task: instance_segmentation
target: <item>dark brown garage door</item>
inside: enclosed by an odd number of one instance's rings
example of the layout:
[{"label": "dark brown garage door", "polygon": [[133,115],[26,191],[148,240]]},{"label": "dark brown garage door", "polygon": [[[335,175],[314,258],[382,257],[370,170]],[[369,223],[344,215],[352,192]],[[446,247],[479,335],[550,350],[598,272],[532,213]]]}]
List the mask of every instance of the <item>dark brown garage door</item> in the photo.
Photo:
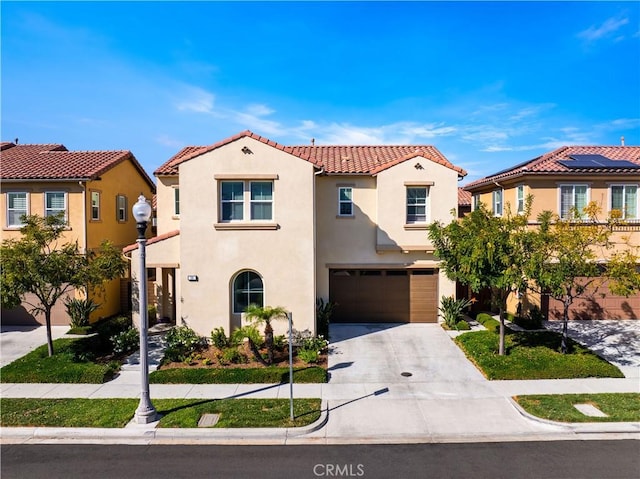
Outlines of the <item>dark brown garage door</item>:
[{"label": "dark brown garage door", "polygon": [[330,270],[330,301],[337,303],[332,321],[339,322],[437,322],[437,270],[419,270],[345,269],[345,270]]}]

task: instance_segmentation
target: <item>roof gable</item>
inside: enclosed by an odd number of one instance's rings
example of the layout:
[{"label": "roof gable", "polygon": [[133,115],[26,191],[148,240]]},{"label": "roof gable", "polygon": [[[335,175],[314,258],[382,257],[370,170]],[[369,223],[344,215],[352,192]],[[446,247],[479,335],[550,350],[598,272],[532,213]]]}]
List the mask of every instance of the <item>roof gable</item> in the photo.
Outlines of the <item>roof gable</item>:
[{"label": "roof gable", "polygon": [[184,162],[237,140],[246,137],[257,140],[309,162],[320,168],[324,169],[325,173],[338,175],[361,174],[375,175],[395,165],[417,157],[423,157],[456,171],[461,176],[466,176],[466,171],[452,164],[434,147],[430,145],[384,145],[370,146],[332,145],[318,146],[314,145],[292,146],[284,146],[248,131],[246,131],[210,146],[189,146],[182,149],[154,172],[155,175],[177,175],[179,165]]}]

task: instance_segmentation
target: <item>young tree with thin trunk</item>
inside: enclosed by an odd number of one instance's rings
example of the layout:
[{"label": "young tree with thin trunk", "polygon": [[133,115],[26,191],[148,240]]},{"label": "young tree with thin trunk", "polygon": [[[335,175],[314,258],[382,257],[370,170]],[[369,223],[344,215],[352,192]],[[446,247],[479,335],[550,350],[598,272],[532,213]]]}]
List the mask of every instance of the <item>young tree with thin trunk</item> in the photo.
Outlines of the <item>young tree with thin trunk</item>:
[{"label": "young tree with thin trunk", "polygon": [[630,243],[630,237],[622,238],[626,248],[615,250],[612,240],[613,229],[618,222],[614,217],[603,223],[597,219],[601,208],[593,201],[581,212],[574,209],[569,219],[563,219],[547,210],[538,216],[540,227],[534,234],[535,242],[535,254],[531,256],[526,271],[528,277],[532,280],[531,287],[541,294],[547,294],[563,304],[562,318],[563,322],[561,346],[562,353],[568,353],[568,331],[569,309],[576,299],[595,295],[604,284],[608,284],[609,290],[614,294],[628,296],[640,290],[640,274],[637,270],[638,263],[637,248]]},{"label": "young tree with thin trunk", "polygon": [[436,249],[435,254],[441,261],[442,266],[448,278],[469,286],[474,293],[488,287],[492,293],[492,301],[498,306],[500,321],[499,355],[505,355],[505,328],[504,319],[507,300],[510,294],[526,288],[526,278],[523,273],[523,267],[530,253],[531,242],[527,225],[527,219],[532,200],[530,196],[526,202],[525,214],[513,215],[507,205],[505,215],[500,217],[496,216],[483,204],[469,214],[446,225],[436,221],[429,226],[428,234]]},{"label": "young tree with thin trunk", "polygon": [[[30,307],[30,312],[35,315],[44,314],[49,356],[54,354],[51,330],[51,312],[58,300],[75,289],[80,289],[87,295],[100,290],[104,282],[122,276],[127,266],[121,251],[105,240],[97,251],[80,253],[77,242],[58,244],[67,225],[62,215],[42,217],[35,215],[23,216],[22,236],[18,239],[3,240],[0,250],[1,257],[0,288],[2,307],[9,308],[24,304]],[[31,303],[25,298],[29,292],[38,300]]]}]

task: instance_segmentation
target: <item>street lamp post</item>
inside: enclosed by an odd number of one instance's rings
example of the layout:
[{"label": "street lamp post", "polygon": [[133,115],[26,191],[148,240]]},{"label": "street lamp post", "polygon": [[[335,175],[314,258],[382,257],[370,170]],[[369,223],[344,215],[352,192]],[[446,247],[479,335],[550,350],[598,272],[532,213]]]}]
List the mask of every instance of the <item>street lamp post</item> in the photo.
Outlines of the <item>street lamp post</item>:
[{"label": "street lamp post", "polygon": [[148,222],[151,216],[152,209],[145,197],[141,194],[132,209],[133,215],[136,221],[138,234],[137,242],[139,246],[140,258],[139,291],[139,319],[141,383],[141,393],[140,402],[135,414],[137,424],[147,424],[157,420],[157,413],[150,399],[149,388],[148,357],[148,322],[146,256],[146,238],[145,234]]}]

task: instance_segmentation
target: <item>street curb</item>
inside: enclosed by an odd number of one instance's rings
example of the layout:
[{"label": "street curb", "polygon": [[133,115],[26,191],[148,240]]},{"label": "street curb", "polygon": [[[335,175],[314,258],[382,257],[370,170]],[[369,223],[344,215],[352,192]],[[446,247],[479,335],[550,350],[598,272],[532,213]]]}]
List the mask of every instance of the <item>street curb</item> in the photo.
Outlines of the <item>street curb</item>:
[{"label": "street curb", "polygon": [[507,398],[520,415],[527,419],[538,423],[555,426],[577,433],[610,433],[614,434],[625,433],[640,433],[640,422],[600,422],[570,423],[549,420],[533,415],[525,410],[512,396]]},{"label": "street curb", "polygon": [[104,442],[125,440],[144,444],[179,440],[196,442],[212,440],[227,441],[250,440],[265,442],[285,442],[289,438],[297,438],[320,430],[327,424],[329,411],[327,400],[322,400],[320,418],[311,424],[301,427],[279,428],[156,428],[157,422],[150,425],[140,425],[136,424],[131,427],[119,428],[72,428],[50,427],[0,427],[0,443],[13,443],[38,442],[52,440],[75,442],[90,442],[97,441]]}]

